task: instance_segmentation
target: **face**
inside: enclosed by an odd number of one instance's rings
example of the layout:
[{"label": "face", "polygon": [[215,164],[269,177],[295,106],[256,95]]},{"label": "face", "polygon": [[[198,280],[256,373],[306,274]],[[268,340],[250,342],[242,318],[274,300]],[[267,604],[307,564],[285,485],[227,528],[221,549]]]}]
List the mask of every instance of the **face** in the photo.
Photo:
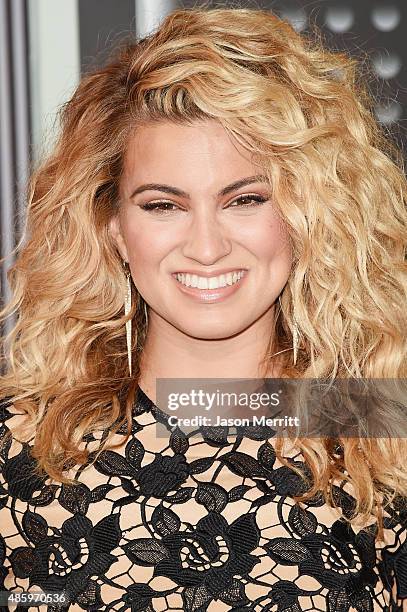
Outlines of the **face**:
[{"label": "face", "polygon": [[250,155],[215,121],[209,120],[181,126],[165,122],[140,128],[128,143],[120,187],[120,212],[111,220],[110,231],[122,258],[128,262],[134,283],[149,307],[149,331],[154,328],[154,321],[174,327],[191,337],[205,339],[223,339],[242,332],[273,311],[274,304],[289,277],[292,258],[288,235],[270,197],[270,189],[265,179],[250,159]]}]

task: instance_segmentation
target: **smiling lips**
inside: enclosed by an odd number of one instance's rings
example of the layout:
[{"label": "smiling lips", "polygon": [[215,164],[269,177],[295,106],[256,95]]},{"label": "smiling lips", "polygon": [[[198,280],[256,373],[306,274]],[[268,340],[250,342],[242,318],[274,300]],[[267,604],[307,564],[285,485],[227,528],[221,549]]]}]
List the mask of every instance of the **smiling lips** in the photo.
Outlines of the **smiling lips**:
[{"label": "smiling lips", "polygon": [[243,269],[234,269],[236,270],[225,271],[221,274],[214,276],[207,275],[203,276],[188,272],[176,273],[173,276],[177,283],[178,288],[184,293],[195,299],[196,301],[206,303],[211,302],[218,302],[235,293],[242,284],[247,274],[247,270]]}]

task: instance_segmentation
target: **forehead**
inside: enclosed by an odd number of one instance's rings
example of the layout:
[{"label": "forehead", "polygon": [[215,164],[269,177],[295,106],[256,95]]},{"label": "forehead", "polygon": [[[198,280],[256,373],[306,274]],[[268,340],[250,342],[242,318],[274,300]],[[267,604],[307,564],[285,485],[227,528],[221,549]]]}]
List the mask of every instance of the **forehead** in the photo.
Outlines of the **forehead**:
[{"label": "forehead", "polygon": [[230,180],[240,179],[243,174],[255,170],[248,151],[241,146],[223,127],[220,123],[214,120],[208,120],[181,125],[170,122],[163,122],[147,124],[137,128],[128,140],[124,158],[123,181],[152,180],[150,181],[164,180],[178,186],[195,183],[195,188],[204,182],[226,183]]}]

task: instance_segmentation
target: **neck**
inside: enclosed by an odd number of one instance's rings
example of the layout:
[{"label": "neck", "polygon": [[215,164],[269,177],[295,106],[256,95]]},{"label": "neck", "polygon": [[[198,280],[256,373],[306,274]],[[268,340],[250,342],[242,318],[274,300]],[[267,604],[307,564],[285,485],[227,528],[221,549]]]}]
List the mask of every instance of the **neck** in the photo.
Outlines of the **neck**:
[{"label": "neck", "polygon": [[280,377],[277,361],[264,368],[261,363],[269,344],[270,336],[274,330],[274,306],[244,331],[227,338],[207,340],[189,336],[164,320],[150,309],[149,326],[140,365],[139,385],[152,401],[156,402],[156,378],[163,378],[245,378]]}]

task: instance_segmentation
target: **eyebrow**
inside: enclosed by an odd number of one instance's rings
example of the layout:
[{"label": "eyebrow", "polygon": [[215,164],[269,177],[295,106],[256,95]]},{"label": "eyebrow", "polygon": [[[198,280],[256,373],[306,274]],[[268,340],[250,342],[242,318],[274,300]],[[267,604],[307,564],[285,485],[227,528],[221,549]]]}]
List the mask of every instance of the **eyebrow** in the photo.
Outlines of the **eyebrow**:
[{"label": "eyebrow", "polygon": [[[190,199],[190,195],[186,192],[175,187],[164,184],[150,183],[148,184],[142,184],[133,191],[130,197],[130,199],[144,191],[151,190],[162,191],[162,192],[185,198]],[[257,182],[268,182],[266,175],[257,175],[255,176],[247,177],[234,182],[220,190],[216,196],[224,196],[244,186]]]}]

